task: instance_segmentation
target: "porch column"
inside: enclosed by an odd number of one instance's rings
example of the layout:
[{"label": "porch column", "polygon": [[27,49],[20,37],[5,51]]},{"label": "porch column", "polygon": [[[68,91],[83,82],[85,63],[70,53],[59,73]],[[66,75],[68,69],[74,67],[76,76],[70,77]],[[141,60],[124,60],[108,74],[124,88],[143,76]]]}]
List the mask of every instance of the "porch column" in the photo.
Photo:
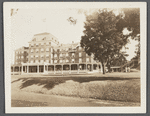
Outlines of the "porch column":
[{"label": "porch column", "polygon": [[48,71],[48,63],[47,65],[47,73]]},{"label": "porch column", "polygon": [[54,66],[54,75],[55,73],[55,64]]},{"label": "porch column", "polygon": [[27,64],[27,74],[29,71],[29,66]]},{"label": "porch column", "polygon": [[62,75],[63,73],[63,65],[61,65],[62,67]]},{"label": "porch column", "polygon": [[77,72],[79,75],[79,64],[77,64],[78,72]]},{"label": "porch column", "polygon": [[103,72],[103,68],[101,63],[101,74]]},{"label": "porch column", "polygon": [[69,74],[71,74],[71,64],[69,64]]},{"label": "porch column", "polygon": [[23,72],[23,64],[22,66],[22,74]]},{"label": "porch column", "polygon": [[18,71],[20,75],[20,66],[18,66],[19,70]]},{"label": "porch column", "polygon": [[13,76],[14,74],[14,65],[13,67]]},{"label": "porch column", "polygon": [[91,64],[91,71],[93,71],[93,64]]},{"label": "porch column", "polygon": [[45,62],[44,65],[44,71],[43,71],[45,74]]},{"label": "porch column", "polygon": [[39,73],[39,65],[37,65],[37,73]]},{"label": "porch column", "polygon": [[87,71],[87,63],[86,65],[86,73]]},{"label": "porch column", "polygon": [[25,67],[25,74],[26,72],[26,65]]}]

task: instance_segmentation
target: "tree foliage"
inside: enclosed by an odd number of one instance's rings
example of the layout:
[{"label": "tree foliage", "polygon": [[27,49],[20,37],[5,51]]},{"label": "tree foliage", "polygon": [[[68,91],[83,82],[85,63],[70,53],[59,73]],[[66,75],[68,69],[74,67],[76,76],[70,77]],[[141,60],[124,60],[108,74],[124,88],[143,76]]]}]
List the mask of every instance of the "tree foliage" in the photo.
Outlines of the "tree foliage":
[{"label": "tree foliage", "polygon": [[122,12],[123,17],[117,24],[117,29],[121,31],[125,28],[127,28],[130,32],[131,30],[130,36],[133,38],[137,36],[139,33],[140,35],[140,9],[138,8],[124,8],[120,9]]},{"label": "tree foliage", "polygon": [[116,54],[120,54],[120,50],[121,50],[123,46],[127,44],[127,36],[123,35],[122,31],[120,31],[120,28],[116,25],[118,24],[121,19],[122,21],[123,16],[122,14],[116,15],[113,11],[109,11],[106,9],[102,9],[104,10],[97,10],[99,11],[92,13],[94,14],[86,15],[86,20],[84,28],[85,28],[84,33],[84,34],[81,38],[81,47],[83,47],[86,53],[89,55],[93,54],[94,55],[94,59],[99,61],[102,63],[103,73],[104,74],[105,72],[104,65],[108,63],[109,62],[111,58],[115,57]]}]

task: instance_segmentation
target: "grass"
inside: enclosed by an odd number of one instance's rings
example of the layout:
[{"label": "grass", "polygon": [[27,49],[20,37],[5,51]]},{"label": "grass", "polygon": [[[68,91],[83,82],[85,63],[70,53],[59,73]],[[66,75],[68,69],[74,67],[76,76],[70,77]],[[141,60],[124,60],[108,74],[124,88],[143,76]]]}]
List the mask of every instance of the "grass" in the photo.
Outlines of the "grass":
[{"label": "grass", "polygon": [[138,78],[132,78],[112,77],[42,77],[30,77],[26,78],[22,78],[12,81],[12,89],[16,89],[24,91],[40,93],[54,95],[71,96],[85,98],[92,98],[104,100],[124,101],[131,102],[140,102],[140,79]]}]

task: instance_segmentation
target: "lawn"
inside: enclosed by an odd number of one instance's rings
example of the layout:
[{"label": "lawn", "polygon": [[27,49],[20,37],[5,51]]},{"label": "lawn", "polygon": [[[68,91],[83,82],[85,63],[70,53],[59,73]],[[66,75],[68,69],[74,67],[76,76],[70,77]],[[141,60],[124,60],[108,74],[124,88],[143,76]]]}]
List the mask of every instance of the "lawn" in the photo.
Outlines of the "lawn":
[{"label": "lawn", "polygon": [[73,77],[33,77],[19,78],[13,79],[12,84],[12,89],[30,92],[40,93],[45,94],[54,95],[69,96],[85,98],[91,98],[105,100],[121,101],[134,102],[140,102],[140,78],[131,78],[133,77],[128,78],[124,77],[125,78],[119,77],[89,77],[75,77],[71,76]]}]

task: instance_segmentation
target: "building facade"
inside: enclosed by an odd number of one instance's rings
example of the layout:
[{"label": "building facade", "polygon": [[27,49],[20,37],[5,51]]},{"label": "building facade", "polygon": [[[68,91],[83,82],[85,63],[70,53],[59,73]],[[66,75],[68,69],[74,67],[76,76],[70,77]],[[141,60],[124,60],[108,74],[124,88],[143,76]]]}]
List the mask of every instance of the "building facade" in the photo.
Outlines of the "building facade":
[{"label": "building facade", "polygon": [[[92,56],[88,56],[80,46],[80,43],[76,43],[72,42],[71,44],[61,44],[56,37],[49,33],[40,33],[42,34],[37,34],[33,36],[32,40],[29,42],[29,46],[28,48],[24,48],[24,50],[20,49],[17,49],[15,52],[15,66],[12,66],[12,72],[14,72],[17,70],[13,70],[17,67],[19,67],[19,70],[18,70],[21,74],[30,73],[42,73],[55,74],[59,73],[60,74],[67,73],[71,74],[72,73],[83,73],[101,71],[101,64],[98,62],[94,61]],[[23,57],[23,53],[25,54]],[[20,59],[20,57],[22,58],[24,59]],[[26,53],[25,51],[26,49]],[[19,51],[19,55],[18,53]]]}]

